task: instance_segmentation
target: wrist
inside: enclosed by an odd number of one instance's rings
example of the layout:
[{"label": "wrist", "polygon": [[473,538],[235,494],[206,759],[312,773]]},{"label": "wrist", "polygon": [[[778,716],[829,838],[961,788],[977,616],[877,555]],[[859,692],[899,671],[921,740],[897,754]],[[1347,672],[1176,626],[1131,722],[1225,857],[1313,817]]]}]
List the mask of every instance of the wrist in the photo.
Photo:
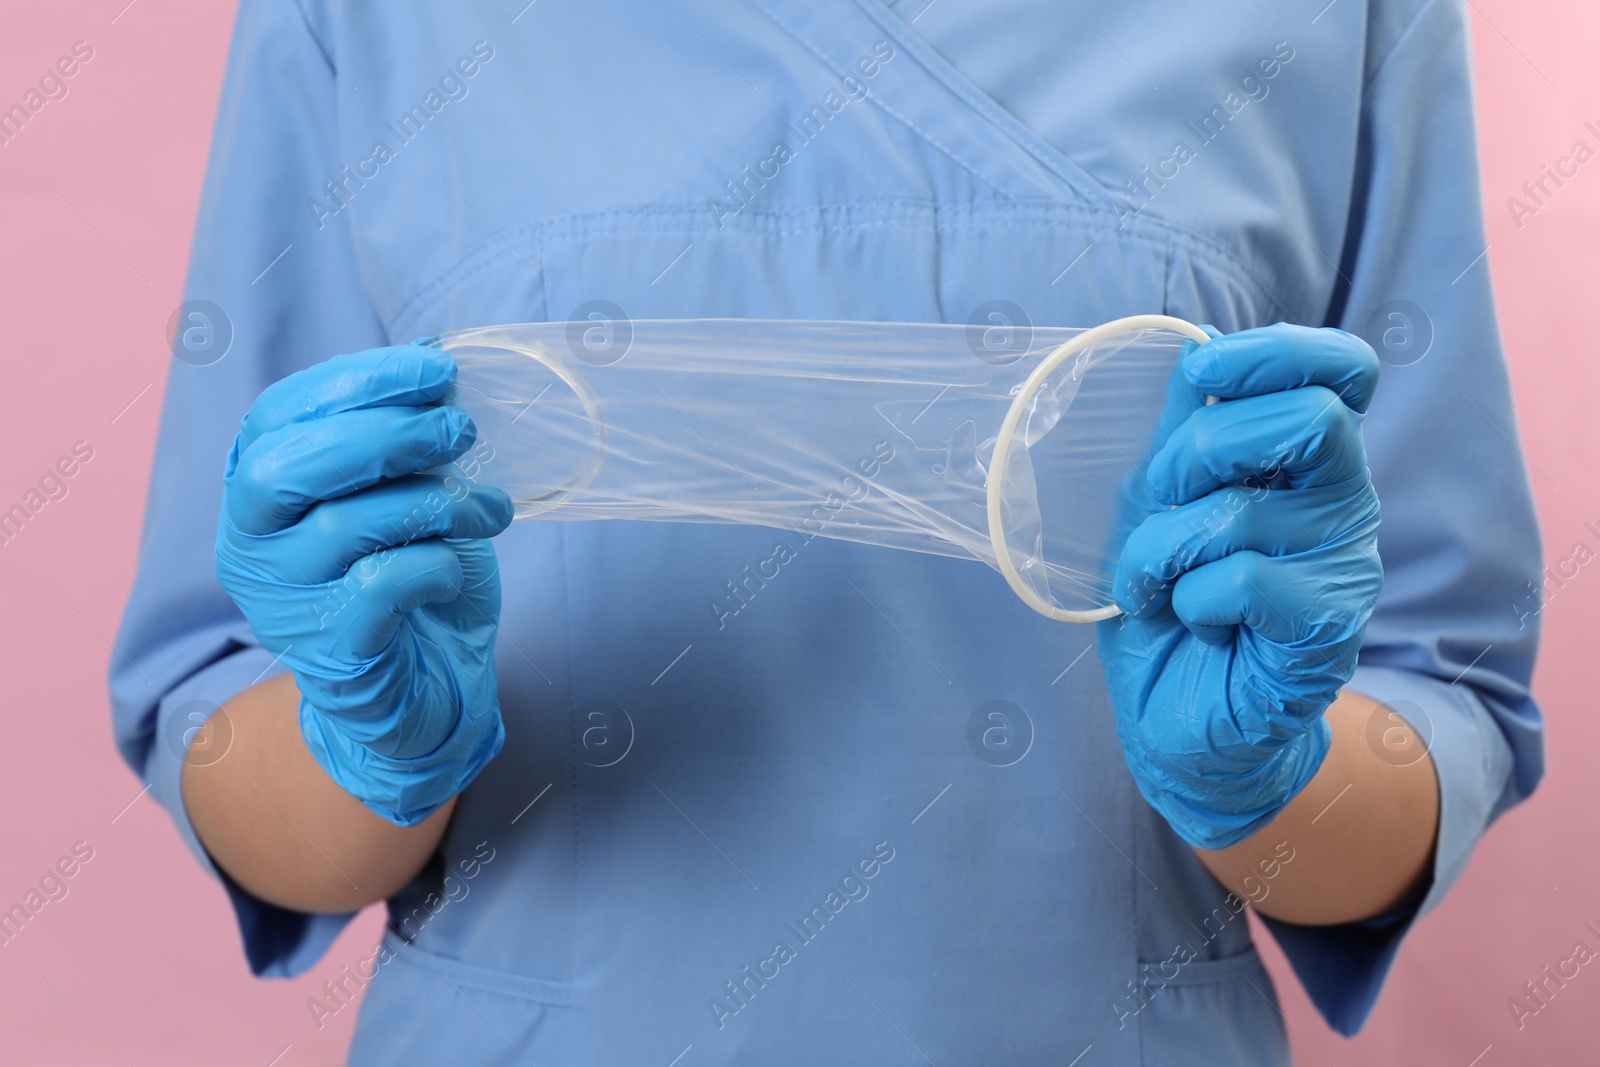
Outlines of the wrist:
[{"label": "wrist", "polygon": [[1271,823],[1312,781],[1329,753],[1332,735],[1328,723],[1319,716],[1312,726],[1283,743],[1266,759],[1239,774],[1193,778],[1152,801],[1174,831],[1190,845],[1201,850],[1221,850],[1241,842]]},{"label": "wrist", "polygon": [[307,748],[320,766],[345,790],[382,818],[399,826],[412,826],[424,820],[463,790],[501,749],[505,738],[497,697],[492,696],[460,706],[450,731],[429,751],[411,758],[393,755],[359,740],[344,729],[344,722],[324,714],[303,698],[299,711],[300,728]]}]

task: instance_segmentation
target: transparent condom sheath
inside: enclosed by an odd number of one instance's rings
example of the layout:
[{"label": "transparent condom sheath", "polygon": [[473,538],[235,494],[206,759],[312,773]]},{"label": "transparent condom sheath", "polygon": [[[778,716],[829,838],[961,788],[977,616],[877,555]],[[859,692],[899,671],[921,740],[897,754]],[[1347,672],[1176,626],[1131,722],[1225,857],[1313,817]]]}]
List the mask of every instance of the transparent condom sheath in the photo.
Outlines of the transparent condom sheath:
[{"label": "transparent condom sheath", "polygon": [[880,546],[981,561],[1000,571],[1021,599],[1050,618],[1084,622],[1112,616],[1119,493],[1143,471],[1172,370],[1187,340],[1203,343],[1208,335],[1186,321],[1162,316],[1135,316],[1088,330],[901,323],[717,319],[618,322],[603,346],[588,343],[589,323],[543,323],[482,327],[443,334],[431,342],[453,354],[460,373],[449,401],[468,410],[479,430],[475,479],[510,492],[520,520],[620,519],[750,524]]}]

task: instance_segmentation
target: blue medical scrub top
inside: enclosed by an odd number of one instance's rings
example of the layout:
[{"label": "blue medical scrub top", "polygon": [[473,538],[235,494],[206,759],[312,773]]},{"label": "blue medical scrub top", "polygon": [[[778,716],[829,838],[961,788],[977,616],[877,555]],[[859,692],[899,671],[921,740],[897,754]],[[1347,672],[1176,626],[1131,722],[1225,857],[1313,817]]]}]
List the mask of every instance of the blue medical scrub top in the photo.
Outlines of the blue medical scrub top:
[{"label": "blue medical scrub top", "polygon": [[[984,321],[1081,326],[1156,311],[1233,331],[1283,320],[1341,327],[1372,340],[1388,365],[1364,432],[1382,505],[1385,585],[1351,688],[1390,702],[1432,739],[1444,811],[1427,898],[1368,924],[1273,929],[1322,1013],[1345,1033],[1362,1024],[1405,932],[1454,882],[1488,819],[1528,794],[1542,772],[1541,721],[1527,689],[1537,635],[1539,551],[1493,308],[1480,212],[1464,7],[1454,0],[1352,0],[1328,6],[1246,0],[1203,5],[1029,0],[781,0],[422,5],[244,0],[238,19],[190,267],[188,295],[219,329],[181,337],[169,378],[138,574],[111,673],[118,743],[209,870],[179,799],[182,739],[193,718],[278,668],[212,574],[222,463],[239,420],[263,386],[327,356],[474,325],[606,316]],[[983,565],[752,528],[592,521],[519,524],[496,541],[506,594],[497,658],[507,746],[462,797],[436,861],[391,902],[387,949],[367,992],[351,1057],[356,1064],[757,1063],[1286,1063],[1285,1030],[1240,909],[1137,794],[1122,760],[1091,630],[1035,616]],[[255,972],[290,976],[314,967],[348,916],[296,915],[225,882]]]}]

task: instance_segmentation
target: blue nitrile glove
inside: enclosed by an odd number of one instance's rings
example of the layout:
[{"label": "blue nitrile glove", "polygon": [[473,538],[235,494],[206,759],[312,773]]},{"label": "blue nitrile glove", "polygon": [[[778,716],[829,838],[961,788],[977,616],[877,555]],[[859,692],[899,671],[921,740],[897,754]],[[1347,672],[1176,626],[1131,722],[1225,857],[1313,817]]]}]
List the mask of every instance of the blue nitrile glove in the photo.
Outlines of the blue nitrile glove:
[{"label": "blue nitrile glove", "polygon": [[417,824],[459,791],[497,754],[504,740],[493,657],[501,599],[497,560],[488,538],[504,530],[513,516],[509,496],[451,473],[423,473],[450,463],[471,448],[477,432],[464,411],[437,403],[455,379],[455,361],[444,352],[412,344],[339,356],[281,380],[263,391],[243,421],[228,459],[216,548],[217,574],[262,643],[292,669],[302,695],[299,722],[309,750],[339,785],[380,816],[400,825]]},{"label": "blue nitrile glove", "polygon": [[1189,345],[1176,368],[1145,476],[1129,478],[1121,503],[1123,528],[1131,530],[1120,556],[1114,596],[1126,615],[1099,623],[1099,653],[1106,670],[1125,758],[1143,795],[1190,845],[1213,850],[1237,843],[1270,822],[1316,774],[1332,738],[1323,714],[1351,677],[1364,630],[1384,577],[1376,546],[1380,510],[1366,462],[1360,427],[1378,381],[1380,363],[1367,343],[1341,331],[1280,324]]}]

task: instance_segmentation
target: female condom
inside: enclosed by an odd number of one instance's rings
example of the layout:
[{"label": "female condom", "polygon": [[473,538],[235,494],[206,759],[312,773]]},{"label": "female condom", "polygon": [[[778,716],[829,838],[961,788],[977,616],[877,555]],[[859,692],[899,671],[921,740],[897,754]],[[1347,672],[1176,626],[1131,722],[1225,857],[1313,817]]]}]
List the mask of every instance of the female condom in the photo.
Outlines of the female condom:
[{"label": "female condom", "polygon": [[1186,343],[1208,340],[1200,328],[1167,316],[1134,316],[1089,329],[898,323],[720,319],[534,323],[462,329],[428,341],[454,356],[459,375],[447,402],[464,407],[478,426],[481,464],[473,476],[510,492],[518,519],[571,521],[612,519],[750,524],[892,548],[976,560],[995,568],[1028,606],[1054,619],[1084,623],[1116,615],[1110,591],[1120,544],[1119,503],[1133,479],[1142,479],[1173,368]]}]

